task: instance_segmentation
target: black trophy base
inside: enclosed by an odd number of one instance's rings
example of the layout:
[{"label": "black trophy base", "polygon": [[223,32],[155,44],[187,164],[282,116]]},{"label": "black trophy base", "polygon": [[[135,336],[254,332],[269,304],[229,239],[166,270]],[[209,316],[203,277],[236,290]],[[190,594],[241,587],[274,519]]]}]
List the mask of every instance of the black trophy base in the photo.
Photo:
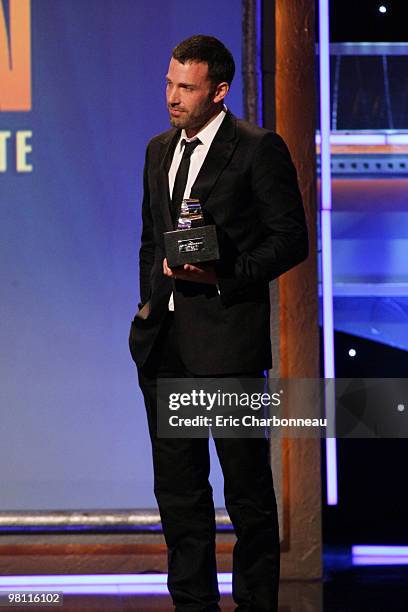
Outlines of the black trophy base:
[{"label": "black trophy base", "polygon": [[200,263],[219,259],[219,251],[215,225],[204,225],[204,226],[183,230],[177,230],[164,233],[165,249],[167,262],[170,267],[174,267],[181,266],[187,263]]}]

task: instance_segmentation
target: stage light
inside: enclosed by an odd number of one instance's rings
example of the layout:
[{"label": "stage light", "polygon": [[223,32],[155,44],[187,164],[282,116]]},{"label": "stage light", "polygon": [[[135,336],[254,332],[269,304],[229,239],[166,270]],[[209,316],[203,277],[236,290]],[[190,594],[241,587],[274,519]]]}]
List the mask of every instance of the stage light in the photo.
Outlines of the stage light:
[{"label": "stage light", "polygon": [[[329,29],[329,0],[319,0],[319,57],[320,79],[320,126],[321,186],[321,247],[323,304],[323,312],[324,374],[325,378],[335,378],[334,349],[333,300],[332,250],[331,214],[332,210],[331,169],[331,160],[330,139],[331,135],[330,116],[330,52]],[[337,463],[337,443],[336,438],[326,438],[326,465],[327,505],[334,505],[338,503]],[[326,416],[331,420],[335,421],[335,404],[333,394],[328,392],[325,401]],[[327,390],[333,390],[333,386],[329,386]]]},{"label": "stage light", "polygon": [[354,545],[352,548],[352,564],[361,566],[368,565],[408,565],[408,546],[392,546],[370,545]]},{"label": "stage light", "polygon": [[393,566],[408,565],[408,557],[404,556],[395,556],[391,557],[387,556],[376,556],[368,555],[366,556],[356,556],[352,558],[352,564],[356,566]]},{"label": "stage light", "polygon": [[355,349],[354,348],[350,348],[352,349],[349,349],[348,353],[351,358],[355,357],[357,353]]},{"label": "stage light", "polygon": [[[330,145],[360,145],[364,146],[379,145],[404,145],[408,144],[408,134],[394,132],[396,133],[372,134],[344,134],[338,133],[330,135]],[[319,146],[321,142],[321,138],[320,134],[316,134],[315,142]]]},{"label": "stage light", "polygon": [[408,556],[408,546],[400,545],[352,545],[352,556],[382,556],[395,557]]},{"label": "stage light", "polygon": [[[167,574],[99,574],[95,575],[56,575],[0,576],[0,593],[16,590],[29,590],[33,592],[54,591],[69,595],[154,595],[167,594]],[[220,594],[232,594],[232,573],[219,573],[218,578]]]},{"label": "stage light", "polygon": [[383,5],[380,5],[378,9],[380,13],[385,14],[387,11],[387,7]]}]

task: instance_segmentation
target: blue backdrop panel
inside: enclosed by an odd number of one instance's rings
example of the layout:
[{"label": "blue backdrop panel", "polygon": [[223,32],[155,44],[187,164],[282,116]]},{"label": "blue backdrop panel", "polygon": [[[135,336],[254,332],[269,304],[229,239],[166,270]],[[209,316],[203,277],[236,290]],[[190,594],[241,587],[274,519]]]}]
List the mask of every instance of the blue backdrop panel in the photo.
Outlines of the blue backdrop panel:
[{"label": "blue backdrop panel", "polygon": [[[140,232],[141,179],[145,145],[152,135],[169,127],[164,100],[164,79],[172,46],[192,33],[208,33],[222,38],[237,60],[237,74],[227,105],[241,117],[241,10],[237,0],[204,0],[193,5],[186,0],[111,0],[31,0],[32,71],[32,110],[28,112],[0,112],[0,131],[12,132],[7,145],[7,169],[0,173],[0,270],[1,286],[0,349],[2,426],[0,430],[1,497],[0,510],[153,507],[151,457],[144,408],[127,345],[128,330],[138,299],[138,248]],[[22,173],[15,168],[15,135],[18,130],[31,130],[29,161],[33,171]],[[219,469],[214,473],[217,505],[222,505]],[[10,2],[1,2],[7,17]]]}]

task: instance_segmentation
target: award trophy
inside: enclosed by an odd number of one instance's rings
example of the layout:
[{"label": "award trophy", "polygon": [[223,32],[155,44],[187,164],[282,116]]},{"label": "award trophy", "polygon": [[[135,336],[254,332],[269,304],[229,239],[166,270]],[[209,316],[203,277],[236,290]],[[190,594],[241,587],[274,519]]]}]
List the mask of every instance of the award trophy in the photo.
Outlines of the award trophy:
[{"label": "award trophy", "polygon": [[182,202],[176,230],[164,233],[165,249],[168,266],[173,267],[181,266],[187,263],[191,264],[211,261],[219,258],[219,251],[215,225],[205,225],[202,211],[200,203],[198,199],[184,199]]}]

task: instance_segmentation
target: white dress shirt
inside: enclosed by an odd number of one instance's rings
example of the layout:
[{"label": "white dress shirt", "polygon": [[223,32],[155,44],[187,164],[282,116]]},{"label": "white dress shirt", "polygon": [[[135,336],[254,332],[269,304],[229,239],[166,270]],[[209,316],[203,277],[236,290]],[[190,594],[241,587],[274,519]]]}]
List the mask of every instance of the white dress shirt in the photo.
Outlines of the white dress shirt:
[{"label": "white dress shirt", "polygon": [[[213,140],[225,117],[227,108],[224,106],[223,110],[205,127],[192,138],[188,138],[184,129],[182,130],[180,138],[176,146],[171,165],[169,171],[168,175],[170,198],[172,194],[176,176],[182,158],[184,147],[183,139],[190,142],[198,138],[201,142],[196,147],[191,155],[188,176],[184,195],[184,199],[189,198],[191,191],[193,185],[204,162]],[[174,307],[173,294],[171,294],[169,302],[169,310],[174,312]]]}]

